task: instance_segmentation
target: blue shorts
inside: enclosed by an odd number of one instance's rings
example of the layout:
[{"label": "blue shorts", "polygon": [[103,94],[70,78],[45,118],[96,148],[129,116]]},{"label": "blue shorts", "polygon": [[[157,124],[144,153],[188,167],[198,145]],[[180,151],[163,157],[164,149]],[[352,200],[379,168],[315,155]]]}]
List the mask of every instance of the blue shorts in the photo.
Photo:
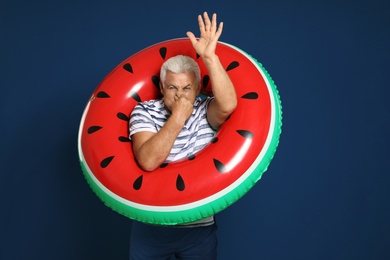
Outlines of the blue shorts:
[{"label": "blue shorts", "polygon": [[148,225],[137,221],[133,221],[130,242],[130,260],[167,260],[174,256],[178,259],[193,260],[215,260],[217,257],[217,241],[216,232],[217,228],[216,224],[208,226],[187,228],[183,227],[171,227]]}]

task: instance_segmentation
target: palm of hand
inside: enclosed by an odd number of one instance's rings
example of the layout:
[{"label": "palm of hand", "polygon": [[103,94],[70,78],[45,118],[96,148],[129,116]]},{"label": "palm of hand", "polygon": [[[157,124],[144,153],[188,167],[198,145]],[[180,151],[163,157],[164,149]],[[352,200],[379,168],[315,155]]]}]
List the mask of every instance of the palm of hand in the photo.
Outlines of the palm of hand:
[{"label": "palm of hand", "polygon": [[187,35],[191,41],[196,52],[203,58],[212,57],[215,53],[216,46],[219,38],[222,33],[223,25],[222,21],[217,28],[216,14],[213,14],[211,22],[206,12],[205,11],[203,20],[201,15],[198,16],[198,20],[200,32],[200,37],[198,41],[192,32],[187,32]]}]

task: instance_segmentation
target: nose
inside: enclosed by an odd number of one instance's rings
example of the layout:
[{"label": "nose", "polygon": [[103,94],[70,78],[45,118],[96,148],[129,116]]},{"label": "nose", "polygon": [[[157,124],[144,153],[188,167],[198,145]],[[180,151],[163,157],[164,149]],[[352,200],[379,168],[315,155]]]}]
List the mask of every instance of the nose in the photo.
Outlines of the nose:
[{"label": "nose", "polygon": [[184,91],[180,89],[178,89],[175,94],[175,96],[179,98],[180,97],[183,95]]}]

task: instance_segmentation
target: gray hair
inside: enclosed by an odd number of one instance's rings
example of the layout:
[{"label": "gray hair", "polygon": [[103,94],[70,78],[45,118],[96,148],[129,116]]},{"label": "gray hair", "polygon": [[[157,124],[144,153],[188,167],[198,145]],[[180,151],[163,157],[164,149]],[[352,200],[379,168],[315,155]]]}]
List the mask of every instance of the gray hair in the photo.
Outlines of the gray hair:
[{"label": "gray hair", "polygon": [[190,72],[194,73],[196,77],[196,81],[200,87],[200,82],[201,78],[200,74],[200,70],[199,66],[195,60],[187,56],[182,55],[178,55],[168,59],[168,60],[164,62],[161,68],[160,73],[160,78],[161,82],[165,82],[166,76],[167,71],[174,73],[179,73]]}]

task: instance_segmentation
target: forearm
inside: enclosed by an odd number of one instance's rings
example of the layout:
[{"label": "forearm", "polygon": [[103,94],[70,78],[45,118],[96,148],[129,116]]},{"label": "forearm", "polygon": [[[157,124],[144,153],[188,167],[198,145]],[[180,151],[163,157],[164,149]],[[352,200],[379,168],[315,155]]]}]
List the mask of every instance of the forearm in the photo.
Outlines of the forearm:
[{"label": "forearm", "polygon": [[236,92],[233,84],[230,78],[219,60],[218,56],[216,55],[210,58],[204,58],[204,62],[208,71],[210,77],[212,88],[213,94],[218,105],[221,110],[222,111],[231,113],[237,105],[237,101]]},{"label": "forearm", "polygon": [[233,84],[230,78],[219,60],[218,56],[214,55],[208,58],[203,58],[204,63],[208,71],[210,77],[212,88],[213,94],[215,98],[213,108],[216,112],[220,121],[215,123],[219,124],[223,122],[235,109],[237,105],[237,98],[235,89]]},{"label": "forearm", "polygon": [[152,171],[160,166],[165,161],[169,154],[177,137],[185,124],[175,119],[177,118],[171,116],[167,121],[163,127],[155,134],[141,145],[134,153],[137,160],[142,169],[146,171]]}]

